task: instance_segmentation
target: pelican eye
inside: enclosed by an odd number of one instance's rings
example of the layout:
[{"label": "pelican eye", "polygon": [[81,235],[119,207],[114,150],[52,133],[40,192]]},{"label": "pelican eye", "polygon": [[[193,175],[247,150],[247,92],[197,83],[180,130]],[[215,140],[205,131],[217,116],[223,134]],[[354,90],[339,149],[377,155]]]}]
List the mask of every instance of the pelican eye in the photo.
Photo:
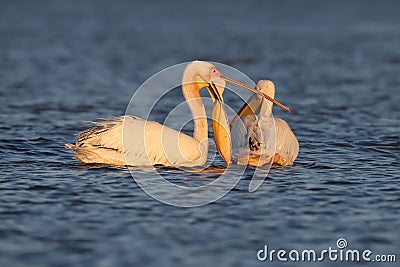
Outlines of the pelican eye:
[{"label": "pelican eye", "polygon": [[210,71],[210,73],[212,77],[220,77],[221,74],[220,73],[218,69],[214,68],[213,67]]}]

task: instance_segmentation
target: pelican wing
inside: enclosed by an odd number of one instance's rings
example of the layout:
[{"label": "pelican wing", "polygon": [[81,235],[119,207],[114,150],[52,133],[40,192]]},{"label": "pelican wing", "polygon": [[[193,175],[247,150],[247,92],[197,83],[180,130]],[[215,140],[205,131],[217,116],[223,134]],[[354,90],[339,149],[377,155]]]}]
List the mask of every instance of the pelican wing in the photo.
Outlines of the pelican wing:
[{"label": "pelican wing", "polygon": [[[77,141],[76,145],[80,147],[86,147],[91,146],[100,148],[111,149],[122,152],[123,151],[122,144],[122,139],[121,134],[123,123],[125,117],[111,117],[98,122],[92,122],[95,126],[89,128],[77,134]],[[134,117],[130,117],[133,119],[139,119]]]},{"label": "pelican wing", "polygon": [[277,159],[273,161],[283,166],[292,165],[299,154],[299,145],[298,141],[290,127],[287,122],[283,120],[278,118],[274,118],[275,125],[276,131],[276,155]]},{"label": "pelican wing", "polygon": [[196,139],[153,121],[148,121],[132,116],[124,116],[115,118],[108,118],[98,122],[94,122],[94,126],[77,134],[77,142],[75,145],[67,144],[66,147],[75,151],[75,157],[79,160],[86,163],[101,163],[119,165],[149,165],[162,164],[168,166],[176,165],[195,166],[204,164],[206,160],[202,153],[207,151],[202,151],[200,144]]}]

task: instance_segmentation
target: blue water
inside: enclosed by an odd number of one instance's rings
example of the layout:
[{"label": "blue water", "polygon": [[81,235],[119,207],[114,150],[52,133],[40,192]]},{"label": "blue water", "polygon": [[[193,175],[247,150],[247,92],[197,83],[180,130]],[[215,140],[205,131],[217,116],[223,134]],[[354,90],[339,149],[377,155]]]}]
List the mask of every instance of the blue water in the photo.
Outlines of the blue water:
[{"label": "blue water", "polygon": [[[337,238],[346,238],[350,248],[369,249],[376,254],[396,254],[399,262],[400,210],[400,28],[399,3],[395,1],[251,1],[247,3],[216,1],[167,1],[160,3],[149,1],[138,4],[133,1],[0,1],[0,266],[293,266],[293,263],[259,262],[255,254],[266,244],[272,249],[324,249],[335,246]],[[294,110],[290,115],[275,107],[274,114],[288,121],[300,142],[300,154],[294,167],[273,168],[259,190],[253,193],[248,192],[252,169],[228,195],[216,202],[199,208],[179,208],[165,205],[147,196],[134,181],[127,169],[79,164],[62,145],[74,141],[74,134],[89,126],[84,121],[123,114],[133,92],[144,80],[165,67],[194,59],[209,60],[228,64],[244,72],[255,80],[269,78],[277,85],[277,98]],[[210,170],[198,175],[161,167],[158,171],[171,180],[179,181],[215,178],[216,170],[223,169],[223,162],[219,157]],[[312,266],[343,266],[347,263],[323,261]],[[137,168],[134,175],[149,176],[148,172]],[[380,266],[396,266],[396,263],[381,263]]]}]

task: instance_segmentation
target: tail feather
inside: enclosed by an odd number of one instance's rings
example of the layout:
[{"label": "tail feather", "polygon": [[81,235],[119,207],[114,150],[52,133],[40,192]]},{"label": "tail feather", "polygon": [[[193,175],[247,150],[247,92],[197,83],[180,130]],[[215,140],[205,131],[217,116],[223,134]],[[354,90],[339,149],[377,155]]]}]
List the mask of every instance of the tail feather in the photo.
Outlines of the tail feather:
[{"label": "tail feather", "polygon": [[116,150],[112,149],[93,147],[81,147],[71,144],[65,144],[65,147],[74,151],[74,158],[84,163],[98,163],[114,165],[126,165],[126,162],[123,153]]},{"label": "tail feather", "polygon": [[75,147],[77,147],[73,144],[68,143],[64,145],[64,147],[71,150],[75,150]]}]

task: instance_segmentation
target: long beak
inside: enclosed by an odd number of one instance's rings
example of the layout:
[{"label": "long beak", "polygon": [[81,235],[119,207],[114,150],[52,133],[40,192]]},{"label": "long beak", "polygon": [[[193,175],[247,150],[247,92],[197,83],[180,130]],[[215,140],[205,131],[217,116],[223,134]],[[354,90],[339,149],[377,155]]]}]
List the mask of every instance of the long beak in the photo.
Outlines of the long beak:
[{"label": "long beak", "polygon": [[210,95],[213,100],[213,102],[217,101],[224,102],[223,97],[222,95],[225,88],[226,83],[224,80],[220,79],[219,80],[215,79],[211,81],[210,82],[207,87],[207,89]]},{"label": "long beak", "polygon": [[228,120],[223,104],[222,92],[223,92],[225,85],[225,81],[221,81],[223,82],[218,85],[213,82],[210,83],[209,90],[210,94],[214,100],[214,105],[212,111],[212,127],[214,134],[215,143],[219,153],[228,166],[231,162],[231,145],[230,130]]},{"label": "long beak", "polygon": [[221,78],[227,82],[237,85],[250,91],[264,97],[268,100],[272,102],[283,109],[284,109],[290,113],[290,109],[276,100],[261,92],[261,90],[259,90],[255,89],[243,84],[236,81],[228,77],[221,75]]},{"label": "long beak", "polygon": [[260,111],[262,100],[262,98],[258,95],[253,95],[238,111],[234,118],[232,120],[230,124],[230,127],[232,127],[238,118],[253,114],[258,114]]}]

